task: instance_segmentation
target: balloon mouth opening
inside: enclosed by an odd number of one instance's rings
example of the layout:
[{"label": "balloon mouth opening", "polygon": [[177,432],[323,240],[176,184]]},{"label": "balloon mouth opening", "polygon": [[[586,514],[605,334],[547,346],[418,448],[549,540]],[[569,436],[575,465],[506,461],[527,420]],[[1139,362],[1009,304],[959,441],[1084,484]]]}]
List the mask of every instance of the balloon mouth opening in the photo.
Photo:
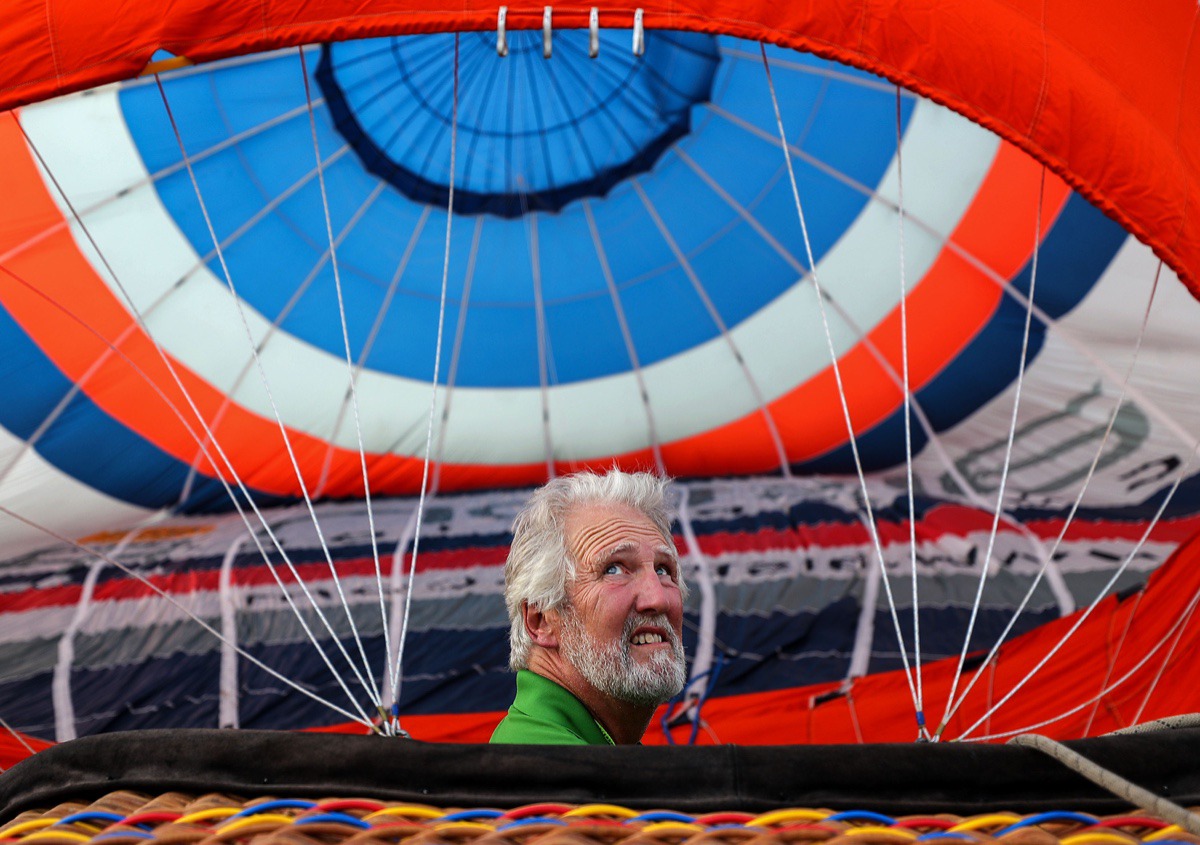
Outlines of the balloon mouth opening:
[{"label": "balloon mouth opening", "polygon": [[[598,57],[589,58],[586,30],[555,33],[553,58],[543,59],[542,32],[509,32],[509,55],[498,56],[492,33],[398,36],[325,45],[314,75],[337,131],[369,171],[419,203],[449,207],[452,181],[454,212],[514,218],[533,212],[554,212],[579,199],[606,196],[616,185],[653,169],[665,152],[691,131],[693,107],[710,101],[720,56],[713,35],[675,32],[647,33],[645,55],[634,56],[625,30],[604,31]],[[587,97],[568,94],[586,80]],[[449,151],[452,141],[457,146],[452,180]]]}]

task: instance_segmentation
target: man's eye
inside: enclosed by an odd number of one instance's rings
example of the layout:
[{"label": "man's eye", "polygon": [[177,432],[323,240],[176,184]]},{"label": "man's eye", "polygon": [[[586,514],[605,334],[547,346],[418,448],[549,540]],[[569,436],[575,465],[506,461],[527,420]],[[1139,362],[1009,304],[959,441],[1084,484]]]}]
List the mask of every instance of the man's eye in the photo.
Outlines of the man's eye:
[{"label": "man's eye", "polygon": [[656,573],[663,576],[674,578],[674,573],[670,566],[663,564],[656,566]]},{"label": "man's eye", "polygon": [[615,564],[609,564],[604,570],[604,575],[615,575],[620,573],[620,565],[613,563]]}]

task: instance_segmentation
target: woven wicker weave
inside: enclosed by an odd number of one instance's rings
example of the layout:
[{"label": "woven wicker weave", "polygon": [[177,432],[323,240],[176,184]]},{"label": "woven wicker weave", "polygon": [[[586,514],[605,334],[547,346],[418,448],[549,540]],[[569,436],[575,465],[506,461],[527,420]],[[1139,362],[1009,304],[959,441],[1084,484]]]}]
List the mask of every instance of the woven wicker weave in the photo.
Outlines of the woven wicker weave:
[{"label": "woven wicker weave", "polygon": [[218,793],[195,796],[174,792],[153,796],[117,790],[90,804],[66,803],[44,810],[26,811],[0,828],[0,842],[24,845],[180,845],[252,842],[256,845],[588,845],[779,845],[783,843],[824,843],[828,845],[907,845],[915,842],[948,845],[964,842],[1001,842],[1007,845],[1166,845],[1177,842],[1200,843],[1200,839],[1158,819],[1138,814],[1099,818],[1067,811],[1026,816],[1000,812],[968,817],[946,815],[891,818],[867,811],[838,812],[807,809],[780,810],[757,816],[748,813],[718,812],[693,817],[668,810],[639,812],[613,805],[529,805],[508,810],[446,808],[355,799],[328,799],[315,801],[258,799],[247,801]]}]

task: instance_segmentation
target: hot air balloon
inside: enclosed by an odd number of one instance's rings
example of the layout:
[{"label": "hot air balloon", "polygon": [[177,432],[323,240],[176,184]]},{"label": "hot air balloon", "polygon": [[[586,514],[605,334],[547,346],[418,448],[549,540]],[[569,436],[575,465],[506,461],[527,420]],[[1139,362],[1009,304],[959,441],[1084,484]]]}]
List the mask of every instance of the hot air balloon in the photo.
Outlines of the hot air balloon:
[{"label": "hot air balloon", "polygon": [[697,587],[689,615],[692,680],[685,698],[665,710],[657,742],[786,742],[999,736],[1035,724],[1079,736],[1187,709],[1188,698],[1162,692],[1187,670],[1197,584],[1188,560],[1200,513],[1194,458],[1200,410],[1192,395],[1200,258],[1200,143],[1194,3],[1172,2],[1131,22],[1116,3],[761,4],[692,2],[634,8],[358,5],[335,0],[269,7],[232,0],[151,8],[21,4],[1,26],[0,290],[4,399],[0,404],[0,716],[16,731],[50,740],[139,727],[369,727],[391,708],[418,738],[484,740],[511,696],[501,589],[510,520],[532,486],[557,473],[615,465],[677,476],[679,543]]}]

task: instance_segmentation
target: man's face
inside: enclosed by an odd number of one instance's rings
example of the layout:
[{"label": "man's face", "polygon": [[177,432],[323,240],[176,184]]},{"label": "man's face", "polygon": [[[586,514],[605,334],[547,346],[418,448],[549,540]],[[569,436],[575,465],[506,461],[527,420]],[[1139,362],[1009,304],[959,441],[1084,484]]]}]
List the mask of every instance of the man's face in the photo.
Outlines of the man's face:
[{"label": "man's face", "polygon": [[563,655],[598,692],[639,705],[658,705],[680,692],[687,678],[681,641],[682,609],[678,563],[674,545],[665,542],[652,522],[638,510],[620,505],[579,505],[570,511],[565,525],[567,545],[577,564],[577,577],[568,590],[568,607],[563,609],[560,639]]}]

